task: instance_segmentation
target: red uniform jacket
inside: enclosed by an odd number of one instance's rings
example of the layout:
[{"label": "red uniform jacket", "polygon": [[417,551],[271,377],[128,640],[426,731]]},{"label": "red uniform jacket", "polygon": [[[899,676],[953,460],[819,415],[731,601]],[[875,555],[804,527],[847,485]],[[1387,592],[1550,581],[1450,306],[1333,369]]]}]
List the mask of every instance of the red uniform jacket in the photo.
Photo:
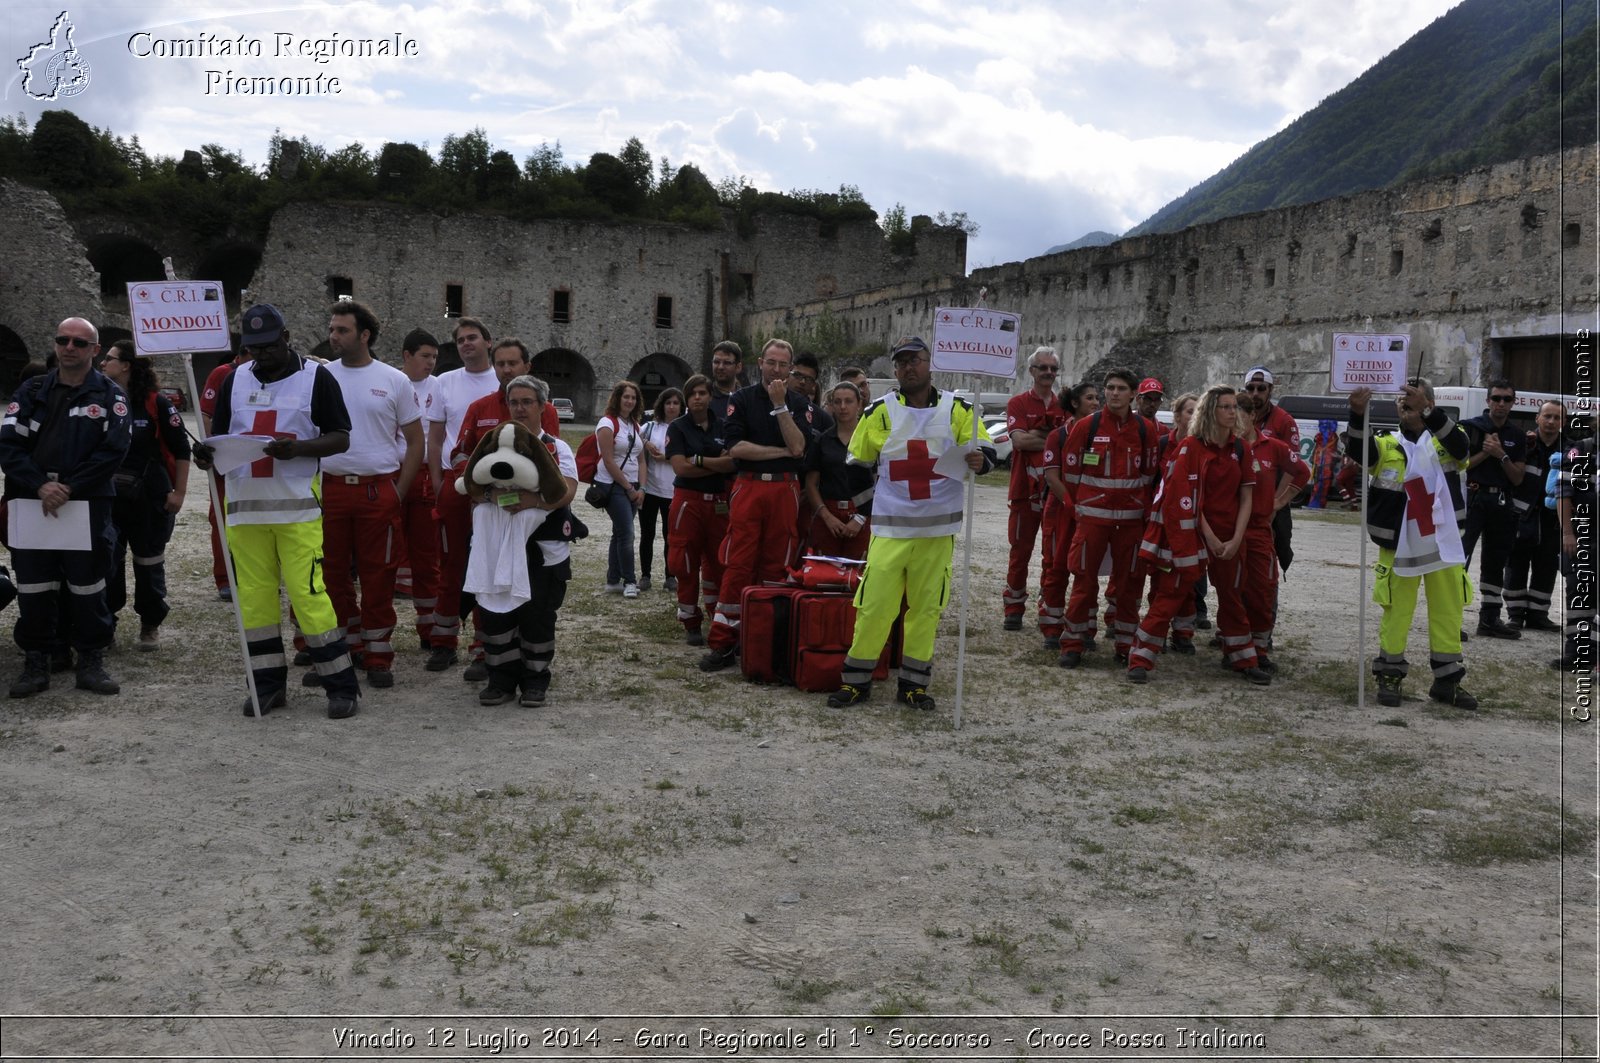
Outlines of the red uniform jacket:
[{"label": "red uniform jacket", "polygon": [[[1048,431],[1062,424],[1065,416],[1056,395],[1051,394],[1047,402],[1039,399],[1031,390],[1014,396],[1008,402],[1006,408],[1007,430],[1012,433],[1019,431]],[[1011,474],[1007,501],[1017,501],[1038,497],[1045,492],[1042,476],[1044,451],[1021,451],[1013,448],[1011,460]]]},{"label": "red uniform jacket", "polygon": [[1144,522],[1150,506],[1157,469],[1157,448],[1159,436],[1154,425],[1132,411],[1121,421],[1105,410],[1076,420],[1062,449],[1063,477],[1071,507],[1078,521],[1110,525]]}]

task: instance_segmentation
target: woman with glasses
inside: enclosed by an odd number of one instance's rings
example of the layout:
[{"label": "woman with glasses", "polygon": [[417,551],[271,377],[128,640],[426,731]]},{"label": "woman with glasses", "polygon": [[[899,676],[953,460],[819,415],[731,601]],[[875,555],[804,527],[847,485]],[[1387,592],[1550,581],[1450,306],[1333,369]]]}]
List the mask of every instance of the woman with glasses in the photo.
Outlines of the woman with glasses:
[{"label": "woman with glasses", "polygon": [[141,620],[138,649],[151,652],[159,648],[159,628],[169,612],[164,563],[165,548],[173,532],[175,516],[183,504],[189,475],[191,450],[181,416],[159,389],[159,381],[148,359],[135,357],[133,341],[124,338],[113,343],[100,360],[100,371],[126,391],[130,401],[131,444],[122,466],[112,479],[117,493],[112,509],[113,543],[107,582],[107,606],[114,619],[126,602],[125,557],[131,550],[134,570],[134,610]]}]

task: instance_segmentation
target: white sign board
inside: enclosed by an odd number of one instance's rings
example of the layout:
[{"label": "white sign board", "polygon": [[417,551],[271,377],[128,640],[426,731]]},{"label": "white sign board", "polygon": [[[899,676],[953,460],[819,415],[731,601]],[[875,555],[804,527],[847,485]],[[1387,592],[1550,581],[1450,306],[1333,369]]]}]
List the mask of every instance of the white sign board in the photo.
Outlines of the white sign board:
[{"label": "white sign board", "polygon": [[1015,379],[1019,336],[1019,315],[985,308],[938,308],[935,312],[932,370],[937,371],[988,375]]},{"label": "white sign board", "polygon": [[224,351],[232,349],[229,320],[222,283],[214,281],[129,282],[127,286],[136,350],[140,356],[179,354],[187,352]]},{"label": "white sign board", "polygon": [[1330,390],[1347,394],[1365,386],[1380,394],[1399,394],[1407,380],[1409,336],[1337,333],[1333,337],[1332,361],[1330,373]]}]

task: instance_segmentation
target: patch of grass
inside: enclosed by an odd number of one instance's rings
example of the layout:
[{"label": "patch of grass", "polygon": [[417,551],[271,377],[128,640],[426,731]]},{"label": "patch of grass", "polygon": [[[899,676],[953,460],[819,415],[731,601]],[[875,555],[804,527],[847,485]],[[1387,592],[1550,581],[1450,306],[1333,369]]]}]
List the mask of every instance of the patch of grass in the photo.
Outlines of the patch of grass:
[{"label": "patch of grass", "polygon": [[797,1004],[806,1005],[816,1004],[828,998],[841,987],[841,983],[834,981],[819,981],[800,978],[774,980],[776,987]]},{"label": "patch of grass", "polygon": [[881,990],[868,1009],[870,1015],[881,1018],[897,1017],[910,1013],[926,1013],[928,1005],[924,995],[900,989]]},{"label": "patch of grass", "polygon": [[1155,806],[1125,805],[1120,807],[1112,818],[1118,825],[1125,826],[1131,823],[1151,824],[1164,821],[1170,818],[1172,814],[1170,810]]},{"label": "patch of grass", "polygon": [[1010,927],[1002,923],[994,923],[982,928],[973,930],[969,936],[969,943],[972,947],[990,950],[992,962],[1004,974],[1010,977],[1018,976],[1023,968],[1020,946]]}]

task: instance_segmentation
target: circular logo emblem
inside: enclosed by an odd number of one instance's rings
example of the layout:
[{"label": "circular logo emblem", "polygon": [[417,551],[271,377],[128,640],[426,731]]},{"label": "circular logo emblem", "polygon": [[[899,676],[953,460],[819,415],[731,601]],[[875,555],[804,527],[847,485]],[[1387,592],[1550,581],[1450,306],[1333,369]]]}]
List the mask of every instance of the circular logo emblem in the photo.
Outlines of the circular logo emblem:
[{"label": "circular logo emblem", "polygon": [[[128,406],[120,399],[114,403],[112,409],[115,415],[119,417],[127,416],[128,412]],[[97,417],[98,414],[91,414]]]},{"label": "circular logo emblem", "polygon": [[1180,498],[1180,509],[1189,510],[1193,508],[1193,499],[1187,495]]}]

